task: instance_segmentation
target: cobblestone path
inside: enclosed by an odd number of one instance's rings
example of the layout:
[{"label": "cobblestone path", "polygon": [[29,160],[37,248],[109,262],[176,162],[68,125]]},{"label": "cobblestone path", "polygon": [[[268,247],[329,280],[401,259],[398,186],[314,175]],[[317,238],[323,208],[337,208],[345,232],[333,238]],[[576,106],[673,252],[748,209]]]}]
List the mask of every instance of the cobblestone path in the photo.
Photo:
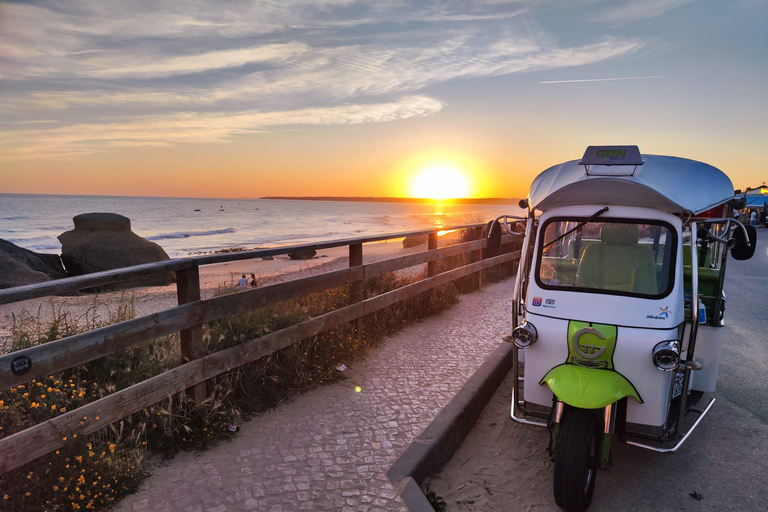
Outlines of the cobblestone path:
[{"label": "cobblestone path", "polygon": [[156,469],[138,492],[122,501],[116,509],[121,512],[166,511],[202,512],[328,510],[378,511],[406,509],[384,474],[413,439],[421,433],[499,343],[511,310],[511,281],[507,280],[462,297],[459,304],[445,312],[406,329],[369,353],[366,359],[350,365],[342,381],[305,393],[289,403],[243,424],[232,442],[224,442],[205,452],[180,454],[168,465]]}]

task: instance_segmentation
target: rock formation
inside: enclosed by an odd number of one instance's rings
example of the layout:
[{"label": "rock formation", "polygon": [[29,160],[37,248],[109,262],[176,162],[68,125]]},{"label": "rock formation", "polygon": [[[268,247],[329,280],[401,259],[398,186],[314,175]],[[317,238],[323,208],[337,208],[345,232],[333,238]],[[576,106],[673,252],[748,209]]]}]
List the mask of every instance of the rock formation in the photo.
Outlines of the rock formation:
[{"label": "rock formation", "polygon": [[316,255],[316,251],[311,249],[305,249],[294,252],[288,254],[289,258],[293,260],[305,260],[312,259]]},{"label": "rock formation", "polygon": [[[132,232],[130,219],[114,213],[87,213],[73,217],[75,229],[61,234],[58,238],[62,245],[62,260],[69,276],[79,275],[170,259],[160,246],[141,237]],[[168,271],[119,283],[118,287],[165,285],[174,282],[174,275]]]},{"label": "rock formation", "polygon": [[0,239],[0,284],[0,288],[7,288],[41,282],[59,278],[67,277],[58,255],[36,253],[17,246],[10,242]]},{"label": "rock formation", "polygon": [[403,239],[403,247],[408,248],[415,247],[423,244],[427,244],[428,240],[428,235],[417,235],[413,236],[409,236]]}]

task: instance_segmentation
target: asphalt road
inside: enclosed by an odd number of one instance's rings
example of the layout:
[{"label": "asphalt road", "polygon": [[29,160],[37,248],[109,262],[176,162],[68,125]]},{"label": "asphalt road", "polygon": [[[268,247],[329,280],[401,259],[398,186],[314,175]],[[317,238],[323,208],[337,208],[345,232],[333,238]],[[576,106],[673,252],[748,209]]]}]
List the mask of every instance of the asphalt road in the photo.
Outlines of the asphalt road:
[{"label": "asphalt road", "polygon": [[[726,329],[715,404],[685,444],[675,454],[658,454],[613,441],[613,467],[599,472],[591,512],[668,510],[683,511],[768,511],[768,230],[758,230],[758,245],[754,257],[747,261],[728,260],[726,278]],[[470,435],[440,476],[432,482],[432,488],[446,500],[448,511],[459,510],[557,510],[551,488],[552,468],[545,451],[549,436],[544,429],[515,423],[509,418],[510,378],[499,389]],[[483,461],[482,451],[488,453],[491,462]],[[695,491],[701,495],[700,501],[690,495]]]}]

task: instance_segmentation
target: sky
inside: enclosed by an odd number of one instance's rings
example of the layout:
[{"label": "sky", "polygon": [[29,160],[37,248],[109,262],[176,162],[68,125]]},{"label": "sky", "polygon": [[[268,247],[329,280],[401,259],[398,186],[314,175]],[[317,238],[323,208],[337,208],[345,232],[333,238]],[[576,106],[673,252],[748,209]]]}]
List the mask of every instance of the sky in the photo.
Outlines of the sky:
[{"label": "sky", "polygon": [[768,4],[761,0],[706,1],[682,0],[475,0],[437,1],[271,0],[173,1],[50,0],[0,3],[0,192],[205,197],[257,197],[274,195],[409,196],[424,191],[423,173],[443,169],[462,176],[465,195],[484,197],[524,197],[535,175],[551,165],[580,157],[589,144],[635,144],[643,153],[673,155],[704,161],[726,171],[738,189],[768,181],[766,144],[768,127]]}]

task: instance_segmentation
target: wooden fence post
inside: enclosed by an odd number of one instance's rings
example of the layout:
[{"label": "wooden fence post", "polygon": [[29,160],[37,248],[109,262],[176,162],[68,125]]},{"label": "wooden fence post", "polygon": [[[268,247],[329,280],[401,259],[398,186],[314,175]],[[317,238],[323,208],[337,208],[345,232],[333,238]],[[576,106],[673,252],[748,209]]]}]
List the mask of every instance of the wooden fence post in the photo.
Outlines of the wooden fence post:
[{"label": "wooden fence post", "polygon": [[[363,263],[363,247],[361,243],[349,245],[349,267],[361,266]],[[361,302],[364,298],[364,281],[356,281],[351,283],[349,291],[350,295],[350,304]],[[353,326],[356,330],[357,339],[360,340],[362,336],[363,324],[363,317],[357,319],[353,322]]]},{"label": "wooden fence post", "polygon": [[[199,268],[196,264],[194,267],[176,271],[178,304],[180,305],[200,300],[201,298]],[[181,352],[185,363],[204,356],[205,352],[203,342],[202,324],[198,324],[180,331]],[[201,382],[187,390],[188,394],[200,403],[205,400],[207,395],[205,382]]]},{"label": "wooden fence post", "polygon": [[[483,249],[479,249],[471,252],[470,263],[475,263],[483,260]],[[482,240],[484,227],[478,227],[473,229],[474,235],[472,238],[475,240]],[[482,286],[482,269],[476,273],[477,279],[476,283],[478,291]]]},{"label": "wooden fence post", "polygon": [[[437,232],[433,232],[428,235],[428,250],[432,250],[437,249],[438,241]],[[434,277],[437,273],[437,260],[428,262],[427,271],[427,277]]]}]

